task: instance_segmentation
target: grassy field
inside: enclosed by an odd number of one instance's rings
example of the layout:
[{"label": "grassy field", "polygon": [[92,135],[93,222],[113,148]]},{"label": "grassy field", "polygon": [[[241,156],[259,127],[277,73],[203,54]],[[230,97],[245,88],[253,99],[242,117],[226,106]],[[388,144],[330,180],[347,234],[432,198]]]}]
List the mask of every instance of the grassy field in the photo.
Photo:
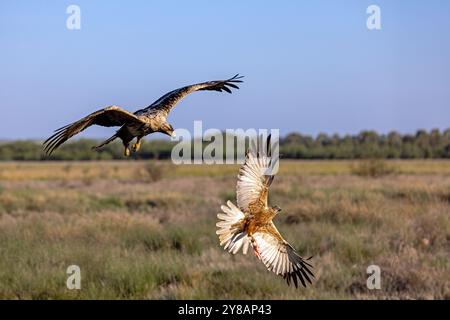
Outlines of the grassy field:
[{"label": "grassy field", "polygon": [[[297,289],[288,287],[282,279],[269,272],[252,254],[232,256],[219,247],[215,231],[216,216],[221,204],[228,200],[235,201],[236,165],[197,166],[191,165],[175,166],[167,162],[118,162],[0,162],[0,299],[80,299],[128,298],[155,299],[194,298],[217,299],[234,298],[291,299],[382,299],[387,298],[450,299],[450,161],[390,161],[391,174],[376,178],[354,175],[354,163],[347,161],[281,161],[280,173],[274,181],[270,200],[284,209],[275,222],[286,239],[305,256],[313,255],[316,279],[311,287]],[[381,290],[368,290],[366,286],[366,268],[373,264],[381,267]],[[81,290],[66,289],[67,267],[73,264],[81,266]]]}]

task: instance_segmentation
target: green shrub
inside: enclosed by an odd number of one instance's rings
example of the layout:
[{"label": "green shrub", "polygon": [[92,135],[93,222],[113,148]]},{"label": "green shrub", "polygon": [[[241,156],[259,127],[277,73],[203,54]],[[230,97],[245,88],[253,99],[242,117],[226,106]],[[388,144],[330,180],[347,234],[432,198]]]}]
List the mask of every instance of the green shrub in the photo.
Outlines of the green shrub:
[{"label": "green shrub", "polygon": [[160,180],[163,179],[164,175],[165,175],[166,169],[164,165],[160,163],[156,163],[155,161],[149,161],[149,162],[145,164],[143,174],[144,172],[144,176],[140,178],[143,178],[151,182],[155,182]]},{"label": "green shrub", "polygon": [[383,159],[369,159],[367,160],[361,160],[355,164],[352,165],[351,170],[352,173],[358,176],[365,177],[370,177],[372,178],[379,177],[395,173],[397,171],[393,165],[389,164]]}]

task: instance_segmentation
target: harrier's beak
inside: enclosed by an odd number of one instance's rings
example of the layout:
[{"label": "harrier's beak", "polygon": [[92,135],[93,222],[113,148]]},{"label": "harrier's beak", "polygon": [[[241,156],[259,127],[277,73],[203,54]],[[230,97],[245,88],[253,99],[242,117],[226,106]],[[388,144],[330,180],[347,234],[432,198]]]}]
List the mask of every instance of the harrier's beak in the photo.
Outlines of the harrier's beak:
[{"label": "harrier's beak", "polygon": [[274,208],[277,212],[278,213],[279,213],[283,210],[278,206],[274,206]]}]

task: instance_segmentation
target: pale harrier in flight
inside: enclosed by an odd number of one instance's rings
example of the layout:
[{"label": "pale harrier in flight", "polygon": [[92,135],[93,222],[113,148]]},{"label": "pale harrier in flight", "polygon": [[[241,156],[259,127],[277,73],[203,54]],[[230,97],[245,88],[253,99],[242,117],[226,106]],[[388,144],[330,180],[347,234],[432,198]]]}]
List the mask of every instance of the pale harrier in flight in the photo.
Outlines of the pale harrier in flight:
[{"label": "pale harrier in flight", "polygon": [[281,210],[278,206],[268,207],[268,190],[275,176],[268,169],[272,167],[277,159],[272,158],[271,152],[270,135],[267,140],[267,147],[262,146],[264,139],[259,139],[258,146],[250,147],[247,153],[245,162],[240,169],[236,188],[237,194],[237,207],[230,201],[221,207],[223,212],[217,215],[219,222],[215,225],[219,228],[216,232],[219,237],[220,245],[231,253],[235,254],[242,248],[245,255],[251,245],[256,256],[270,270],[286,279],[288,285],[292,282],[298,287],[298,279],[306,288],[306,281],[310,283],[314,276],[311,270],[313,266],[307,261],[311,258],[305,259],[298,255],[295,250],[279,233],[272,220]]},{"label": "pale harrier in flight", "polygon": [[124,155],[129,157],[130,153],[129,143],[135,138],[137,138],[136,142],[132,147],[133,152],[139,150],[142,138],[147,135],[156,132],[160,132],[174,137],[174,130],[171,124],[168,123],[166,119],[171,110],[182,98],[195,91],[207,90],[232,93],[231,88],[240,89],[236,84],[242,82],[242,76],[236,75],[228,80],[211,81],[200,83],[183,87],[172,91],[166,94],[144,109],[139,110],[133,113],[127,111],[116,106],[110,106],[95,112],[71,124],[65,126],[56,130],[55,133],[44,142],[44,151],[49,155],[65,141],[92,125],[98,125],[106,127],[120,126],[120,129],[111,137],[92,149],[97,149],[111,142],[117,138],[121,139],[125,148]]}]

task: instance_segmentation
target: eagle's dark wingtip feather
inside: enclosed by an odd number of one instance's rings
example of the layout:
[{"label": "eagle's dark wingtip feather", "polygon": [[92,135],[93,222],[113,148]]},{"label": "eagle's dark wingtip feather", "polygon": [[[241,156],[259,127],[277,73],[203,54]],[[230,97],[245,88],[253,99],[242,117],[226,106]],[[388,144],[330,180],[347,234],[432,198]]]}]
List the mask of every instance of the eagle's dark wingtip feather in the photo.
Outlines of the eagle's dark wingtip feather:
[{"label": "eagle's dark wingtip feather", "polygon": [[226,85],[235,89],[239,89],[240,88],[236,85],[232,83],[226,83]]},{"label": "eagle's dark wingtip feather", "polygon": [[44,151],[48,156],[52,154],[54,150],[67,140],[66,135],[66,130],[59,130],[61,131],[53,135],[48,139],[44,143]]},{"label": "eagle's dark wingtip feather", "polygon": [[225,81],[238,82],[243,82],[242,80],[238,80],[243,78],[245,77],[238,74],[236,74],[236,75],[231,78],[230,78],[227,80]]},{"label": "eagle's dark wingtip feather", "polygon": [[54,134],[53,134],[48,138],[45,140],[43,144],[45,145],[46,144],[51,140],[62,132],[64,128],[61,128],[54,131]]},{"label": "eagle's dark wingtip feather", "polygon": [[55,143],[62,137],[63,133],[59,133],[58,135],[52,136],[50,140],[48,142],[44,143],[44,149],[47,153]]},{"label": "eagle's dark wingtip feather", "polygon": [[57,140],[54,142],[53,143],[46,152],[47,152],[47,155],[51,155],[53,152],[55,150],[63,143],[65,142],[64,138],[60,138],[62,139]]},{"label": "eagle's dark wingtip feather", "polygon": [[73,124],[74,123],[69,123],[71,124],[66,125],[55,130],[53,131],[56,132],[57,132],[67,128]]},{"label": "eagle's dark wingtip feather", "polygon": [[224,86],[222,89],[227,92],[229,93],[233,93],[231,91],[228,87]]}]

